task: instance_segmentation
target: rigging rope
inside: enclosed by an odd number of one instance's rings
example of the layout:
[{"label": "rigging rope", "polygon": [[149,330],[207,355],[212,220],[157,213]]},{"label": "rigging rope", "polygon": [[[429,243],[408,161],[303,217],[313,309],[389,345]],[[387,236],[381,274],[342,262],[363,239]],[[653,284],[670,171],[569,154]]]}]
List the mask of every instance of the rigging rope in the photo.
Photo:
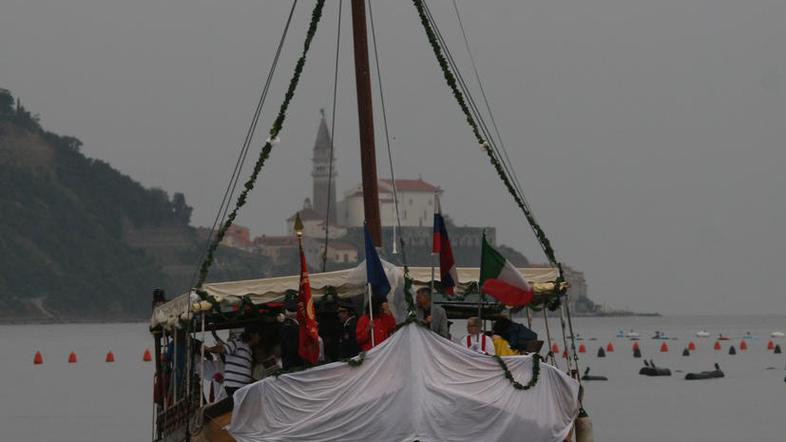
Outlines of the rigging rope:
[{"label": "rigging rope", "polygon": [[[509,156],[500,131],[497,125],[480,77],[478,68],[472,53],[468,37],[458,7],[456,0],[452,0],[453,7],[465,45],[468,54],[472,65],[476,80],[493,127],[506,162],[510,164],[512,163]],[[567,352],[568,348],[565,327],[565,315],[567,315],[569,327],[570,345],[570,353],[568,361],[568,369],[571,370],[571,358],[575,367],[574,376],[580,381],[580,371],[578,363],[578,355],[576,348],[575,337],[572,328],[572,323],[569,306],[561,304],[560,319],[563,337],[563,343]],[[507,172],[511,175],[513,183],[522,198],[526,201],[514,167],[509,167]],[[527,308],[528,321],[531,325],[531,317]],[[560,278],[562,278],[562,270],[560,264]],[[445,48],[447,52],[447,46]]]},{"label": "rigging rope", "polygon": [[557,365],[554,354],[552,350],[552,340],[550,332],[548,317],[548,312],[546,308],[542,309],[544,316],[544,320],[545,328],[547,336],[548,351],[547,356],[550,357],[552,364],[556,367]]},{"label": "rigging rope", "polygon": [[[293,0],[283,32],[278,44],[275,55],[262,90],[250,125],[248,129],[231,177],[223,196],[222,200],[206,240],[204,248],[198,260],[202,261],[209,250],[211,241],[217,225],[224,222],[229,205],[228,203],[233,197],[243,167],[267,96],[273,76],[278,64],[283,45],[286,39],[298,0]],[[193,287],[197,276],[198,266],[192,275],[190,282],[190,287]]]},{"label": "rigging rope", "polygon": [[[491,107],[481,80],[478,68],[471,50],[469,40],[458,7],[456,0],[452,0],[453,6],[465,45],[475,76],[478,86],[492,124],[493,129],[501,148],[502,153],[504,154],[505,160],[508,164],[512,163],[510,159],[500,131],[496,123]],[[516,172],[515,168],[510,167],[509,172],[511,174],[512,180],[518,192],[523,195],[519,181]]]},{"label": "rigging rope", "polygon": [[[382,79],[375,28],[374,16],[372,6],[372,1],[368,0],[369,18],[372,36],[372,44],[374,52],[375,65],[377,73],[378,84],[385,136],[391,179],[393,190],[394,208],[396,219],[396,227],[394,228],[393,243],[394,251],[396,246],[396,228],[400,237],[401,223],[399,211],[399,203],[392,156],[388,124],[383,89]],[[402,237],[402,260],[406,268],[406,257],[403,249],[404,243]]]},{"label": "rigging rope", "polygon": [[234,221],[240,209],[245,205],[249,192],[253,189],[261,170],[269,156],[273,146],[276,142],[286,117],[287,110],[297,87],[306,61],[306,57],[321,18],[325,0],[317,0],[314,8],[301,55],[296,64],[293,74],[276,118],[269,132],[270,136],[264,145],[255,164],[251,175],[245,183],[244,188],[237,199],[235,207],[229,214],[208,248],[208,252],[200,268],[199,277],[195,288],[200,289],[205,281],[214,258],[215,250]]},{"label": "rigging rope", "polygon": [[339,0],[338,12],[335,62],[334,73],[331,120],[330,141],[331,139],[330,148],[327,200],[325,219],[325,240],[322,258],[322,272],[326,271],[329,236],[330,215],[332,198],[331,194],[333,181],[333,169],[335,136],[335,128],[337,93],[340,47],[341,24],[343,0]]},{"label": "rigging rope", "polygon": [[[428,5],[424,4],[425,11],[433,27],[436,36],[445,54],[449,65],[455,74],[459,85],[465,96],[470,109],[474,117],[478,123],[480,129],[487,141],[487,146],[491,147],[497,155],[497,157],[501,157],[500,150],[497,146],[493,136],[487,125],[466,81],[465,81],[445,40]],[[518,195],[528,208],[529,204],[521,189],[515,174],[515,170],[512,166],[503,145],[502,145],[504,157],[500,162],[506,173],[513,178],[512,182]],[[468,41],[465,37],[468,52],[474,68],[474,59],[469,48]],[[493,115],[487,101],[487,108],[493,122]],[[480,88],[485,98],[485,94],[478,76],[477,77]],[[497,130],[497,134],[502,144],[501,135]],[[463,31],[463,25],[458,15],[462,31],[466,35]],[[537,232],[533,227],[533,232],[537,237]],[[475,70],[477,76],[477,68]]]},{"label": "rigging rope", "polygon": [[412,0],[417,10],[423,27],[436,58],[443,72],[444,77],[476,138],[477,142],[484,148],[492,165],[497,172],[501,180],[523,213],[551,264],[559,269],[561,276],[563,271],[556,258],[552,245],[533,215],[528,203],[509,177],[508,168],[495,152],[492,138],[483,136],[481,129],[461,90],[456,77],[450,67],[448,60],[444,54],[440,40],[434,30],[435,23],[429,18],[428,7],[423,0]]}]

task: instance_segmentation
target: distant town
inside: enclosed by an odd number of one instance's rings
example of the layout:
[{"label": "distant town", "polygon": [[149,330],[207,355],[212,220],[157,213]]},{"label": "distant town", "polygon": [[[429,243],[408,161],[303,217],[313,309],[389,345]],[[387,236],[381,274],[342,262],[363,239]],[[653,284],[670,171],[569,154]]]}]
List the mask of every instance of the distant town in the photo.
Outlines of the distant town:
[{"label": "distant town", "polygon": [[[304,198],[303,206],[298,212],[303,223],[304,251],[312,271],[336,270],[356,266],[364,259],[363,246],[363,197],[360,183],[344,192],[342,200],[337,200],[335,158],[331,158],[331,136],[323,115],[313,149],[312,168],[313,192],[311,196]],[[378,183],[384,247],[380,254],[388,261],[401,264],[402,251],[393,249],[394,233],[403,239],[408,264],[426,266],[432,263],[431,251],[433,214],[439,197],[444,190],[437,184],[418,179],[380,179]],[[298,248],[293,226],[296,213],[285,219],[288,234],[281,236],[262,234],[253,235],[249,228],[235,224],[227,231],[222,244],[227,247],[265,256],[276,269],[296,268]],[[491,243],[496,245],[496,228],[489,226],[457,226],[448,214],[444,213],[457,266],[478,266],[483,230]],[[579,314],[613,314],[622,312],[607,312],[588,298],[587,284],[583,272],[565,265],[565,276],[569,284],[568,297],[573,311]],[[525,256],[509,247],[498,245],[503,254],[516,265],[522,267],[536,267],[545,265],[530,262]],[[399,203],[398,213],[401,228],[393,232],[397,224],[394,191]],[[200,235],[206,237],[210,229],[198,228]]]}]

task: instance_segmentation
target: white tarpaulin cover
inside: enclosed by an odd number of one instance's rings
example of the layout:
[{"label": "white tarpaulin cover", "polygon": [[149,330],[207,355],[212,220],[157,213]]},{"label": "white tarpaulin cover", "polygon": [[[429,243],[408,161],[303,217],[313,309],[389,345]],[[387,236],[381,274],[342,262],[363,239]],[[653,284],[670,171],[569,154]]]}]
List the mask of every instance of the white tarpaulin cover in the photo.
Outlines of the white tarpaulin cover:
[{"label": "white tarpaulin cover", "polygon": [[[226,300],[248,296],[256,305],[283,300],[287,290],[299,290],[299,274],[295,275],[251,280],[210,283],[203,285],[203,290],[212,296],[219,296]],[[337,271],[310,274],[310,282],[314,298],[318,299],[324,294],[327,287],[333,287],[340,297],[353,296],[364,292],[366,284],[366,265],[364,260],[355,268]],[[392,288],[388,299],[397,317],[405,311],[402,293],[404,277],[403,268],[382,260],[383,266]],[[179,316],[188,311],[190,303],[188,294],[184,294],[156,308],[151,319],[151,326],[155,327],[166,323],[168,319]],[[518,269],[527,280],[533,284],[554,282],[559,275],[556,269],[545,267],[543,268],[522,268]],[[457,293],[462,294],[469,282],[477,282],[479,275],[479,268],[458,267],[457,271],[460,284],[457,288]],[[431,267],[410,267],[410,274],[416,286],[429,285],[432,276]],[[439,270],[435,275],[439,279]]]},{"label": "white tarpaulin cover", "polygon": [[[473,352],[418,325],[405,326],[367,354],[362,364],[356,368],[340,361],[305,371],[267,378],[238,390],[234,395],[235,406],[229,431],[238,442],[311,441],[388,441],[392,442],[495,441],[562,442],[567,435],[578,412],[578,383],[557,369],[541,362],[538,384],[528,390],[515,390],[496,360],[489,356]],[[504,357],[515,379],[525,385],[532,377],[532,358],[528,356]]]}]

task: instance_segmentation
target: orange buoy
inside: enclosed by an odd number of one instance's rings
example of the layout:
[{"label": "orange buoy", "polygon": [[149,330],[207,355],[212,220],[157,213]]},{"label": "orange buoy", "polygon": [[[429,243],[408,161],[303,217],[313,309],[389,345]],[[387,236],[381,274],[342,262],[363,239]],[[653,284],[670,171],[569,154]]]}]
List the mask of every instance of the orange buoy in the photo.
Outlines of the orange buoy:
[{"label": "orange buoy", "polygon": [[610,342],[609,342],[606,349],[607,352],[612,352],[614,351],[614,347],[612,343]]},{"label": "orange buoy", "polygon": [[35,353],[34,360],[34,365],[39,365],[43,364],[43,359],[41,354],[39,350]]},{"label": "orange buoy", "polygon": [[721,345],[719,341],[716,341],[713,347],[713,349],[717,351],[721,350]]},{"label": "orange buoy", "polygon": [[143,355],[143,361],[146,362],[150,362],[152,359],[152,357],[149,349],[146,349]]},{"label": "orange buoy", "polygon": [[747,344],[745,340],[742,340],[739,345],[740,351],[744,351],[748,349],[748,348]]},{"label": "orange buoy", "polygon": [[660,347],[660,352],[668,352],[668,344],[666,342],[662,342],[661,346]]},{"label": "orange buoy", "polygon": [[586,353],[586,348],[584,344],[582,344],[584,343],[580,344],[578,351],[580,353]]},{"label": "orange buoy", "polygon": [[110,363],[116,362],[112,351],[109,351],[106,356],[105,361],[105,362]]},{"label": "orange buoy", "polygon": [[68,363],[73,364],[77,363],[77,357],[75,353],[75,352],[72,351],[69,355],[68,359]]},{"label": "orange buoy", "polygon": [[557,343],[556,342],[552,344],[551,351],[554,354],[559,354],[559,348]]},{"label": "orange buoy", "polygon": [[767,345],[767,350],[771,350],[770,351],[774,349],[774,342],[771,340],[770,340]]},{"label": "orange buoy", "polygon": [[636,350],[640,350],[639,344],[638,342],[634,342],[632,348],[635,353]]},{"label": "orange buoy", "polygon": [[694,351],[696,350],[696,346],[693,341],[690,341],[688,345],[688,350],[690,351]]}]

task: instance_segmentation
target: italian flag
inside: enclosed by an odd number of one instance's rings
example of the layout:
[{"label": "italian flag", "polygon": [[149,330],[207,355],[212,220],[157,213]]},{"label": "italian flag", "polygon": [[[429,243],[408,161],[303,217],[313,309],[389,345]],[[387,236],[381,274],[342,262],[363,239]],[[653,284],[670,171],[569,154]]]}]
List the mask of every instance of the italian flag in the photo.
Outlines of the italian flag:
[{"label": "italian flag", "polygon": [[479,284],[483,293],[490,295],[505,305],[513,307],[520,307],[529,304],[534,294],[532,288],[520,272],[496,250],[489,245],[484,234],[482,240],[482,251]]}]

